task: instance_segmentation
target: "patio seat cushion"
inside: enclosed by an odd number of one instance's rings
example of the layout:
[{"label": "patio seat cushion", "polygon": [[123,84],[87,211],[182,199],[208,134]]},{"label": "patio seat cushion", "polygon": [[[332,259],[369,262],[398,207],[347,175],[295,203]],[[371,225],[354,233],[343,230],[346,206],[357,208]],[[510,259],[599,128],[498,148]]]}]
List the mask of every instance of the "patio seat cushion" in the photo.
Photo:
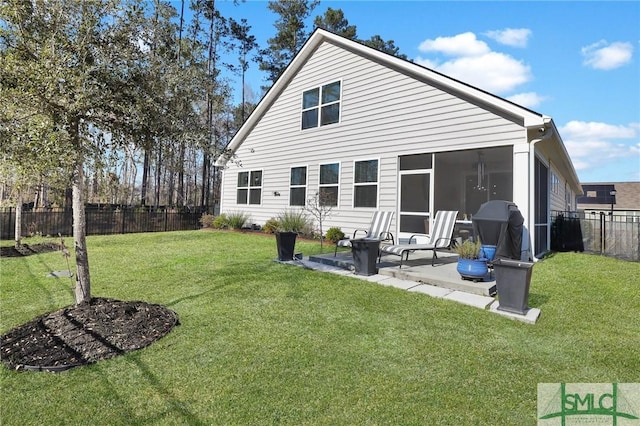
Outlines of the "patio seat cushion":
[{"label": "patio seat cushion", "polygon": [[381,245],[380,250],[387,254],[394,254],[392,255],[403,256],[404,252],[418,250],[432,250],[436,248],[433,244],[401,244],[395,245],[390,244],[386,245]]}]

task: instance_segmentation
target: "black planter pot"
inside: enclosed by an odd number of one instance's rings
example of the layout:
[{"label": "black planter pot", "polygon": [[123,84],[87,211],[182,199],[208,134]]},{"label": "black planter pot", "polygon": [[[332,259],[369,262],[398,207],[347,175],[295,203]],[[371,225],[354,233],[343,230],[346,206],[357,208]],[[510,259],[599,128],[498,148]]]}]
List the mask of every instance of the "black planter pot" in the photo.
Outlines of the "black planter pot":
[{"label": "black planter pot", "polygon": [[499,259],[494,262],[497,292],[499,303],[498,310],[524,315],[528,309],[528,298],[533,264],[535,263],[522,261],[503,259]]},{"label": "black planter pot", "polygon": [[279,261],[291,261],[294,257],[295,244],[297,233],[293,232],[275,232],[276,239],[278,255]]}]

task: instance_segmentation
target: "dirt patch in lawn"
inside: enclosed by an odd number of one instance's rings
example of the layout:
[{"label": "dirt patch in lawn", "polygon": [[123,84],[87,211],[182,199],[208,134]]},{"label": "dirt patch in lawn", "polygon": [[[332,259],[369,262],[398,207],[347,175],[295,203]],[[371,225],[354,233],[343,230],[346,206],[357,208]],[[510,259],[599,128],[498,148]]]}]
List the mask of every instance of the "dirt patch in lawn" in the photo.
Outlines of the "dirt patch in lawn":
[{"label": "dirt patch in lawn", "polygon": [[20,370],[37,370],[60,371],[121,355],[147,346],[166,335],[179,323],[177,313],[163,306],[139,301],[121,301],[103,298],[93,298],[90,302],[74,305],[41,316],[12,330],[0,338],[0,354],[3,362],[8,368]]}]

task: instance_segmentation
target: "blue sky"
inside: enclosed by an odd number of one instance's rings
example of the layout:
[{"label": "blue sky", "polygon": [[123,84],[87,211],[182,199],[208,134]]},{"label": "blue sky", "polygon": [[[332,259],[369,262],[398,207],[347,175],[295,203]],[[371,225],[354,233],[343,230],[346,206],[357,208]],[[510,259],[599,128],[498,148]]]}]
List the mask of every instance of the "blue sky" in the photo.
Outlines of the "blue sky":
[{"label": "blue sky", "polygon": [[[365,39],[378,33],[384,40],[391,40],[413,61],[552,117],[557,126],[582,182],[640,181],[640,2],[570,2],[566,1],[540,2],[511,1],[507,2],[459,1],[335,1],[323,0],[313,13],[313,17],[324,13],[327,8],[342,9],[350,24],[357,26],[358,36]],[[275,35],[275,14],[268,10],[266,1],[249,0],[234,7],[233,2],[217,0],[216,4],[224,16],[247,19],[261,47],[266,47],[268,38]],[[253,91],[258,93],[265,77],[252,62],[247,81]]]}]

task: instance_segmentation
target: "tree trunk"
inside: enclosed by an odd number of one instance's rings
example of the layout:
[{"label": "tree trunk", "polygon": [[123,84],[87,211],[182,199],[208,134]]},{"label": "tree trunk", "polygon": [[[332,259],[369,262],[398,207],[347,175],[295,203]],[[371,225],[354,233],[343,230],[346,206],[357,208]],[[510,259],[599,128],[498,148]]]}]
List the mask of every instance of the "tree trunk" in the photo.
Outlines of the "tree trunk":
[{"label": "tree trunk", "polygon": [[147,197],[149,176],[150,166],[150,152],[151,148],[148,147],[149,141],[147,137],[145,137],[144,159],[143,166],[143,173],[141,191],[141,203],[144,207],[147,203]]},{"label": "tree trunk", "polygon": [[21,243],[21,239],[22,217],[22,195],[20,191],[18,191],[17,199],[16,204],[15,227],[15,233],[14,237],[15,245],[16,250],[20,247]]},{"label": "tree trunk", "polygon": [[[76,304],[90,301],[91,297],[90,286],[90,279],[88,255],[86,244],[86,231],[85,208],[83,197],[84,175],[83,165],[84,166],[82,153],[78,150],[72,184],[73,227],[73,232],[76,261],[76,275],[75,298]],[[72,127],[75,131],[74,137],[76,146],[80,146],[79,123],[76,121]]]},{"label": "tree trunk", "polygon": [[181,142],[180,147],[178,163],[178,187],[176,204],[179,206],[184,206],[187,204],[185,198],[185,174],[184,170],[185,154],[185,146],[184,142]]}]

